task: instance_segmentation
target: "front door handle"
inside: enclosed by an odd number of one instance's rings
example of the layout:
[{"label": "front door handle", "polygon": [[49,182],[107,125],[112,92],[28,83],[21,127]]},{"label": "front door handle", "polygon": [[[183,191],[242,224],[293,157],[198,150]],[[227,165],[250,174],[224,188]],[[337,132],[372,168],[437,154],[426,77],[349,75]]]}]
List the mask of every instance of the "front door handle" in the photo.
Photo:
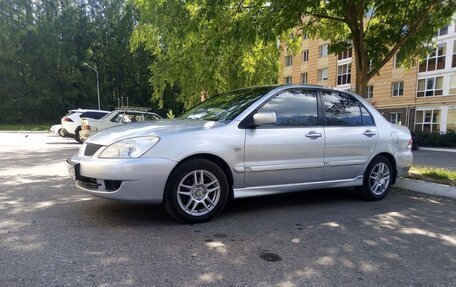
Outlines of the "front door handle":
[{"label": "front door handle", "polygon": [[322,137],[322,134],[320,133],[318,133],[314,131],[311,131],[307,134],[305,134],[305,137],[307,137],[311,139],[315,139],[319,137]]},{"label": "front door handle", "polygon": [[376,132],[368,129],[369,130],[367,130],[362,134],[369,137],[375,136],[373,135],[376,135]]}]

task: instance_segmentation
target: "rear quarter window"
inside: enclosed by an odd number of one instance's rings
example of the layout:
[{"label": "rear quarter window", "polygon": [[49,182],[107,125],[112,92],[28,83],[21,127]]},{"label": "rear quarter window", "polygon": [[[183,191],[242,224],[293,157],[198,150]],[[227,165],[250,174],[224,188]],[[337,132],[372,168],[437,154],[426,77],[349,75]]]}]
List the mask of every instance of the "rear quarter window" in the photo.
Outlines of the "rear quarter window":
[{"label": "rear quarter window", "polygon": [[99,119],[105,116],[106,114],[107,113],[99,112],[87,112],[83,113],[80,117],[82,118],[83,117],[95,119]]}]

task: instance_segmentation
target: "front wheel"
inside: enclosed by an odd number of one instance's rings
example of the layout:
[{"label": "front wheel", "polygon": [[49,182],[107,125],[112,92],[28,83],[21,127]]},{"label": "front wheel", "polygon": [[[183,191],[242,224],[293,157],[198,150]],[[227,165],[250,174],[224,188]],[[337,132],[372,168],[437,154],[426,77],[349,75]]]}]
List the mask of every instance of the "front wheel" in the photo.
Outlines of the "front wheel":
[{"label": "front wheel", "polygon": [[228,181],[223,171],[219,166],[212,162],[204,159],[195,159],[183,163],[174,170],[170,176],[166,189],[164,199],[164,205],[166,209],[171,216],[179,221],[186,223],[198,223],[208,221],[221,212],[227,202],[229,191]]},{"label": "front wheel", "polygon": [[386,157],[382,156],[376,156],[371,162],[368,166],[365,172],[363,181],[363,185],[359,188],[363,195],[365,199],[373,201],[381,199],[385,197],[390,190],[394,174],[391,163]]}]

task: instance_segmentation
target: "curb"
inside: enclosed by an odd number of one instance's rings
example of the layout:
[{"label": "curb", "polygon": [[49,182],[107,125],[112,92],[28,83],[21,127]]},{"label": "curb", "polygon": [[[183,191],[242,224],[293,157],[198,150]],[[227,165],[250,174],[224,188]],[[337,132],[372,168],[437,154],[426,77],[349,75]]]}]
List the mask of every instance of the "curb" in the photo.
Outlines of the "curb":
[{"label": "curb", "polygon": [[439,148],[423,147],[419,147],[419,150],[428,151],[446,152],[456,153],[456,149],[448,148]]},{"label": "curb", "polygon": [[426,182],[418,180],[405,178],[397,178],[396,182],[394,186],[403,189],[415,192],[424,193],[429,195],[445,197],[456,199],[456,187],[435,183]]}]

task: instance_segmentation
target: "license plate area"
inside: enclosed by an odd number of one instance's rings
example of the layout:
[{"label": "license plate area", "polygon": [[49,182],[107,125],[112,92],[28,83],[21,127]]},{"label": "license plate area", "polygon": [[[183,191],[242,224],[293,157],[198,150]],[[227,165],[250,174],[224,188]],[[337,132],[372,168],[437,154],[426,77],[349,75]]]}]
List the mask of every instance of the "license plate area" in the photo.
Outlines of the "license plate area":
[{"label": "license plate area", "polygon": [[69,176],[74,180],[78,180],[80,175],[80,164],[78,163],[73,162],[69,160],[67,160],[67,165]]}]

